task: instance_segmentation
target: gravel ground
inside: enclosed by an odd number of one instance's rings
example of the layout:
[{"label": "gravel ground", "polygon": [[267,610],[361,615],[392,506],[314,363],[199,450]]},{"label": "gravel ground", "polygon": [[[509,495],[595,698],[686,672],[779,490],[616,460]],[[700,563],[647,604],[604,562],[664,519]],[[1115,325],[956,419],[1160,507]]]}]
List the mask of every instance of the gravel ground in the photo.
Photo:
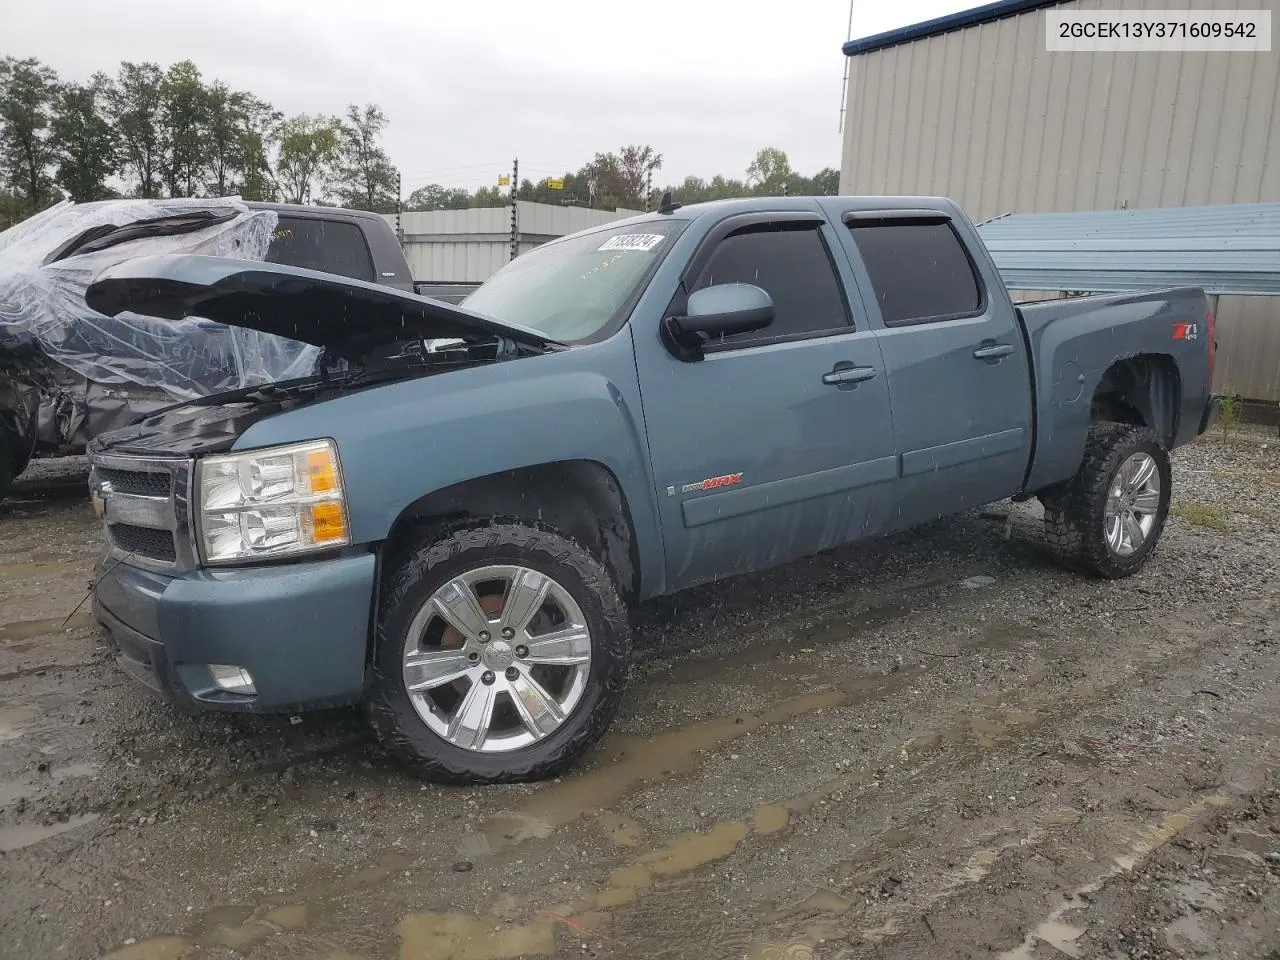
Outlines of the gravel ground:
[{"label": "gravel ground", "polygon": [[179,714],[122,676],[81,602],[100,541],[78,461],[38,464],[0,516],[0,957],[251,958],[478,960],[538,956],[750,958],[760,960],[860,957],[1280,957],[1280,640],[1280,453],[1274,436],[1242,430],[1229,445],[1215,435],[1175,455],[1175,510],[1157,554],[1139,577],[1115,584],[1065,574],[1047,558],[1037,504],[1005,505],[645,605],[635,613],[639,674],[613,732],[572,772],[552,783],[473,789],[427,786],[405,775],[376,748],[355,710],[270,719]]}]

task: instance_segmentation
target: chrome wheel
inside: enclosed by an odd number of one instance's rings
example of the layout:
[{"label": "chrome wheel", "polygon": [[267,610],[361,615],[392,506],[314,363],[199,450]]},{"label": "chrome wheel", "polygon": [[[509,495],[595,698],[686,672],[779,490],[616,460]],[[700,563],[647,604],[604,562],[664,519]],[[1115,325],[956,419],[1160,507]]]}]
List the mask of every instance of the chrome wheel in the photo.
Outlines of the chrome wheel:
[{"label": "chrome wheel", "polygon": [[1153,457],[1143,452],[1136,452],[1124,460],[1112,481],[1104,513],[1105,536],[1110,551],[1120,557],[1129,557],[1142,548],[1149,538],[1156,523],[1161,499],[1161,486],[1159,470]]},{"label": "chrome wheel", "polygon": [[498,565],[477,568],[456,576],[433,592],[411,621],[403,652],[403,682],[416,713],[432,731],[454,745],[471,751],[498,752],[521,749],[555,732],[582,699],[590,670],[592,642],[582,610],[559,582],[524,566]]}]

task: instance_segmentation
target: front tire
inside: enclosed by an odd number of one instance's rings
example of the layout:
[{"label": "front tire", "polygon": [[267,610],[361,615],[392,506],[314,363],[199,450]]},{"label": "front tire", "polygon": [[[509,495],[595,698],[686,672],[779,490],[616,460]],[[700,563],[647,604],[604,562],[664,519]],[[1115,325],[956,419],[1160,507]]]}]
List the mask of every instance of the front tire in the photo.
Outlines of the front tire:
[{"label": "front tire", "polygon": [[552,529],[518,523],[494,523],[457,528],[408,552],[387,575],[381,599],[372,679],[367,704],[370,720],[387,750],[428,779],[465,785],[542,779],[562,769],[602,735],[618,709],[630,670],[630,641],[625,609],[603,564],[574,542]]},{"label": "front tire", "polygon": [[1112,422],[1096,422],[1091,426],[1082,463],[1075,477],[1054,493],[1044,496],[1046,537],[1060,560],[1068,567],[1103,578],[1117,579],[1133,575],[1145,565],[1155,549],[1167,519],[1171,490],[1171,466],[1168,452],[1150,428]]}]

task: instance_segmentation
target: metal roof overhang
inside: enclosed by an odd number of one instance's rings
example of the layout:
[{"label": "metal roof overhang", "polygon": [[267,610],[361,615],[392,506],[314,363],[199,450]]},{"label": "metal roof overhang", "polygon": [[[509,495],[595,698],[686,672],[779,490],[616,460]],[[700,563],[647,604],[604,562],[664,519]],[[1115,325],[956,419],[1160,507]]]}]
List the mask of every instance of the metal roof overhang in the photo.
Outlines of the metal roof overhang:
[{"label": "metal roof overhang", "polygon": [[979,231],[1008,288],[1025,290],[1112,292],[1176,286],[1197,286],[1212,294],[1280,296],[1280,203],[1268,203],[1067,213],[1006,215],[980,224]]}]

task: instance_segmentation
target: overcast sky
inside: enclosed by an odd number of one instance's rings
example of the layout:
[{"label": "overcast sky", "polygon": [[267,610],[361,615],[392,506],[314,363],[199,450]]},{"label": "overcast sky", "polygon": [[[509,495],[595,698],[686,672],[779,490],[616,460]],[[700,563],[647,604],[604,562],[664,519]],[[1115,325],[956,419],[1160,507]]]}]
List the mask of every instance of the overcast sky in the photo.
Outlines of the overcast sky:
[{"label": "overcast sky", "polygon": [[[651,143],[665,158],[656,182],[677,182],[688,174],[741,176],[757,148],[780,146],[802,174],[840,163],[839,115],[850,0],[650,0],[640,3],[576,0],[450,2],[425,0],[0,0],[0,54],[39,57],[67,79],[84,79],[98,69],[114,73],[120,60],[195,61],[204,75],[256,93],[287,113],[338,113],[349,103],[376,102],[390,119],[384,144],[404,174],[404,193],[429,181],[470,188],[490,183],[519,155],[522,176],[534,179],[579,168],[592,154],[628,143]],[[976,5],[971,0],[854,0],[853,36],[864,36]]]}]

